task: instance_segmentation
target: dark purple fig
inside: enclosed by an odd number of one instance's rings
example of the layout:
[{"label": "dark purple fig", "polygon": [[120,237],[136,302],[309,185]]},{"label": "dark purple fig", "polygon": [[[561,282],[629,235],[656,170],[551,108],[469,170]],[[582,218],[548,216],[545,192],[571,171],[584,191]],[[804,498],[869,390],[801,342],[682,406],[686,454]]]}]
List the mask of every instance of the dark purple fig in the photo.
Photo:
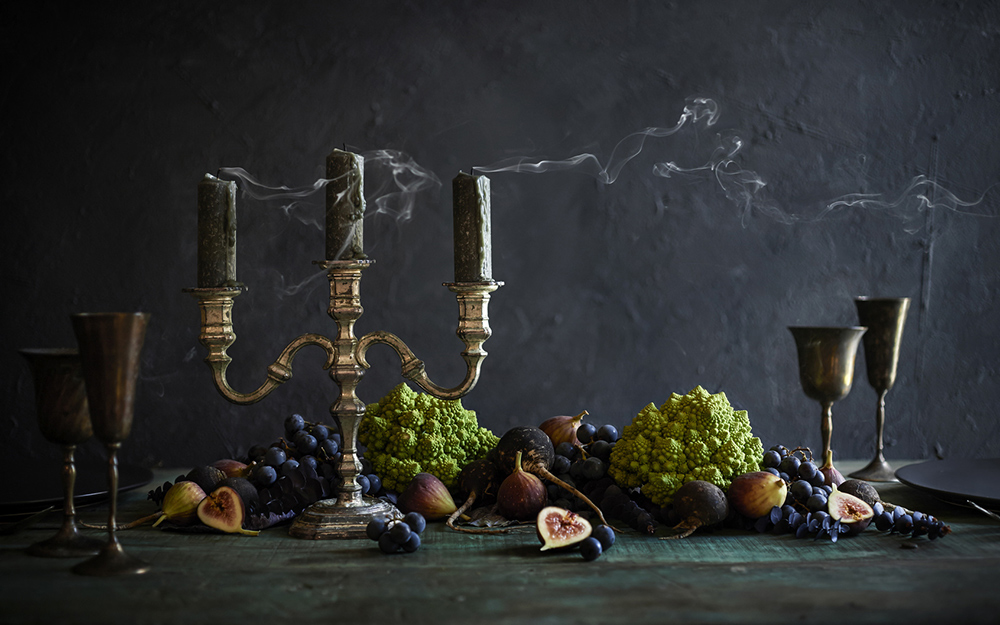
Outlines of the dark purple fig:
[{"label": "dark purple fig", "polygon": [[520,465],[527,472],[554,483],[570,492],[584,502],[595,511],[602,524],[608,525],[601,510],[585,495],[577,489],[551,473],[550,469],[555,457],[554,448],[548,436],[538,428],[526,426],[518,426],[505,433],[500,439],[497,445],[488,455],[497,467],[506,476],[514,471],[517,456],[520,451],[523,459]]},{"label": "dark purple fig", "polygon": [[849,479],[836,487],[840,492],[852,495],[862,500],[870,506],[873,506],[881,501],[878,491],[869,483],[861,480],[853,479]]},{"label": "dark purple fig", "polygon": [[182,481],[190,481],[196,483],[206,493],[212,492],[219,483],[226,478],[226,474],[221,470],[213,466],[202,466],[191,469],[185,476]]},{"label": "dark purple fig", "polygon": [[211,466],[220,470],[224,473],[226,477],[247,477],[248,469],[247,464],[231,459],[221,459],[212,463]]},{"label": "dark purple fig", "polygon": [[546,487],[538,477],[523,470],[520,462],[522,455],[520,451],[516,453],[515,470],[504,479],[497,492],[497,508],[499,513],[508,519],[523,521],[536,518],[539,512],[547,502],[547,494]]},{"label": "dark purple fig", "polygon": [[403,513],[418,512],[428,521],[444,519],[456,511],[456,505],[448,489],[440,479],[429,473],[417,473],[397,499],[397,505]]},{"label": "dark purple fig", "polygon": [[591,525],[586,519],[571,511],[555,506],[549,506],[541,510],[536,517],[536,527],[537,535],[542,544],[541,551],[563,548],[576,545],[590,536],[592,529]]}]

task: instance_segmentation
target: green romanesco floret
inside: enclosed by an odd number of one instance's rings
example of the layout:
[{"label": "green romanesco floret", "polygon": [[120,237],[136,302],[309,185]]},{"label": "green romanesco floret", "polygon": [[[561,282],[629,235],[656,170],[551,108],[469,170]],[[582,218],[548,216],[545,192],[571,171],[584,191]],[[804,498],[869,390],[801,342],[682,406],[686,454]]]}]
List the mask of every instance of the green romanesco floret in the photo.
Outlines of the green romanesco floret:
[{"label": "green romanesco floret", "polygon": [[433,473],[449,487],[454,487],[459,472],[468,464],[482,457],[497,444],[498,438],[487,429],[479,427],[476,412],[464,409],[460,400],[441,400],[426,394],[413,391],[407,384],[401,383],[379,401],[367,406],[366,415],[359,428],[358,441],[367,447],[364,455],[372,463],[373,469],[382,479],[386,489],[402,491],[418,472]]},{"label": "green romanesco floret", "polygon": [[712,395],[699,385],[684,396],[674,393],[658,410],[652,403],[642,409],[630,424],[623,428],[621,439],[616,443],[610,459],[609,474],[620,485],[626,487],[641,487],[642,493],[660,506],[671,502],[675,491],[686,482],[694,480],[710,481],[726,491],[734,477],[758,469],[763,450],[760,439],[753,436],[747,412],[734,410],[723,392]]}]

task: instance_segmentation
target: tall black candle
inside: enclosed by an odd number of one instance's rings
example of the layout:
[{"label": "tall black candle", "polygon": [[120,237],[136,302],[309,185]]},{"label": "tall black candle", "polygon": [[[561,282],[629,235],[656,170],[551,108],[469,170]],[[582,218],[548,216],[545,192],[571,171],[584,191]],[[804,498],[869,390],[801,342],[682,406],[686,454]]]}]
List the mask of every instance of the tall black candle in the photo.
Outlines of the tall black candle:
[{"label": "tall black candle", "polygon": [[363,247],[363,221],[365,209],[363,169],[364,171],[364,158],[356,154],[336,149],[327,157],[326,213],[326,260],[357,260],[366,258]]},{"label": "tall black candle", "polygon": [[492,282],[490,183],[489,177],[469,175],[462,172],[453,179],[453,201],[455,282]]},{"label": "tall black candle", "polygon": [[207,173],[198,186],[198,252],[197,285],[201,288],[231,287],[238,286],[236,279],[236,215],[235,202],[237,187],[235,181],[225,181]]}]

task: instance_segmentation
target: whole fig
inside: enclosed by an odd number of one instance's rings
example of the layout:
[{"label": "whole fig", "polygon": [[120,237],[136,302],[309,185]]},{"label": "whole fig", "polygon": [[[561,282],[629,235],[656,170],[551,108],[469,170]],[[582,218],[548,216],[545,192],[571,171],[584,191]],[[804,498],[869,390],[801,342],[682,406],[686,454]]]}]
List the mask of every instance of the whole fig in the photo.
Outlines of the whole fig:
[{"label": "whole fig", "polygon": [[558,416],[552,417],[544,421],[539,427],[551,439],[553,447],[556,447],[562,443],[567,442],[575,446],[581,446],[582,444],[578,439],[577,434],[577,430],[582,422],[583,417],[589,414],[586,410],[575,416]]},{"label": "whole fig", "polygon": [[539,512],[547,502],[547,490],[542,481],[534,475],[524,471],[521,465],[522,452],[517,451],[514,472],[507,476],[501,484],[497,493],[497,508],[499,513],[506,518],[521,521],[525,521],[536,518]]},{"label": "whole fig", "polygon": [[457,507],[452,496],[442,481],[434,475],[429,473],[417,473],[397,499],[397,505],[403,513],[418,512],[423,515],[426,520],[437,520],[444,519],[456,511]]},{"label": "whole fig", "polygon": [[160,524],[164,519],[179,525],[189,525],[198,520],[197,511],[200,503],[206,497],[206,493],[195,482],[187,481],[182,481],[171,486],[164,496],[162,504],[162,515],[153,523],[154,527]]},{"label": "whole fig", "polygon": [[769,472],[759,471],[740,475],[733,479],[729,488],[727,495],[729,502],[737,512],[751,519],[757,519],[769,513],[773,507],[779,507],[784,504],[787,492],[787,486],[782,478]]}]

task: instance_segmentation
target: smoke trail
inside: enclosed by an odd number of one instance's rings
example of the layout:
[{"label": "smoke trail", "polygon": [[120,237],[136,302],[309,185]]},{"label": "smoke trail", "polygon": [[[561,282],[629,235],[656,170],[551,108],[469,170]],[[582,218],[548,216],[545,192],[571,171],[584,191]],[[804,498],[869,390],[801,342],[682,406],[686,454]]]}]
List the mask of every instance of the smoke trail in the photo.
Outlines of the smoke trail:
[{"label": "smoke trail", "polygon": [[[385,215],[399,222],[407,221],[411,216],[420,193],[440,188],[441,183],[435,174],[417,163],[406,153],[394,150],[382,149],[360,154],[365,158],[366,204],[375,209],[366,211],[366,219],[375,215]],[[224,167],[219,170],[219,175],[239,179],[242,195],[264,203],[278,203],[281,210],[288,216],[293,216],[303,223],[321,230],[325,229],[325,214],[321,207],[325,205],[324,189],[333,179],[321,178],[308,185],[297,187],[267,185],[261,182],[242,167]]]},{"label": "smoke trail", "polygon": [[686,125],[704,120],[705,127],[715,125],[719,113],[717,102],[707,98],[692,98],[685,107],[677,123],[672,128],[661,128],[651,127],[629,134],[616,145],[606,165],[602,165],[596,155],[585,153],[561,160],[544,160],[532,162],[526,157],[515,157],[503,160],[488,166],[477,166],[472,169],[485,173],[511,172],[522,173],[543,173],[551,171],[577,170],[595,177],[604,184],[612,184],[618,177],[623,167],[630,161],[641,153],[647,138],[652,137],[658,138],[670,136],[678,132]]},{"label": "smoke trail", "polygon": [[829,202],[816,219],[820,219],[831,212],[839,209],[860,208],[878,212],[901,221],[907,234],[915,234],[923,227],[924,221],[921,217],[925,211],[938,208],[966,214],[982,215],[963,210],[980,204],[986,196],[997,184],[992,185],[974,201],[964,201],[934,180],[930,179],[923,175],[916,175],[907,187],[894,197],[890,198],[883,194],[868,194],[856,193],[844,195]]},{"label": "smoke trail", "polygon": [[[721,113],[718,104],[710,98],[690,98],[676,124],[669,128],[652,127],[629,134],[615,146],[606,164],[602,164],[594,154],[586,153],[561,160],[547,160],[533,161],[525,157],[513,157],[488,166],[473,168],[484,173],[513,172],[520,173],[543,173],[553,171],[575,170],[593,176],[606,185],[614,183],[625,166],[642,152],[648,138],[660,138],[672,136],[687,126],[693,127],[700,122],[707,128],[715,125]],[[654,164],[652,174],[666,178],[679,175],[712,177],[725,196],[740,207],[744,227],[753,208],[782,223],[792,223],[797,218],[788,214],[764,197],[763,193],[766,183],[756,172],[739,167],[736,158],[744,145],[740,137],[730,132],[717,133],[717,145],[705,163],[692,167],[684,167],[671,160]]]}]

